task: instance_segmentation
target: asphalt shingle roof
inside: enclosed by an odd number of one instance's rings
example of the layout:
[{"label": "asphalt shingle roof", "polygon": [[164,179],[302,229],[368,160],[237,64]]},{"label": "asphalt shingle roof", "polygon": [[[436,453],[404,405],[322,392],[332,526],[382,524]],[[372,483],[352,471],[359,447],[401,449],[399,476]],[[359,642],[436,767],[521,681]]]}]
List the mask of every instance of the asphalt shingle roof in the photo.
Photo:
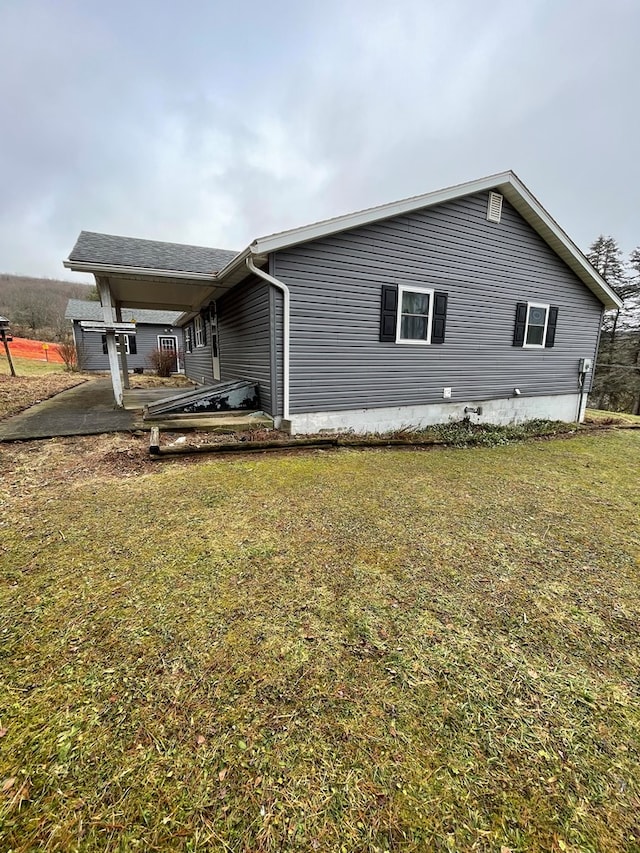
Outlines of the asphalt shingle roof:
[{"label": "asphalt shingle roof", "polygon": [[[122,308],[122,322],[131,322],[135,320],[137,323],[170,326],[174,325],[181,312],[174,312],[155,310]],[[86,320],[102,322],[103,318],[102,305],[97,301],[89,301],[74,299],[70,299],[67,304],[65,318],[69,320]]]},{"label": "asphalt shingle roof", "polygon": [[211,274],[220,270],[236,256],[237,252],[213,248],[155,241],[86,231],[81,231],[77,241],[69,256],[70,260],[91,263],[172,271],[184,273],[196,273]]}]

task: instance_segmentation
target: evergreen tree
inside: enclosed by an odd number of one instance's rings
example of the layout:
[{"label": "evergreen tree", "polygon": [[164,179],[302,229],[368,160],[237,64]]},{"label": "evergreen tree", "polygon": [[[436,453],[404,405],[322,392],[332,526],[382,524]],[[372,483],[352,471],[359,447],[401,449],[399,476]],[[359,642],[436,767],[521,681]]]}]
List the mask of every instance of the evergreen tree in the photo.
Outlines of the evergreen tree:
[{"label": "evergreen tree", "polygon": [[607,313],[604,320],[598,356],[598,368],[592,392],[595,407],[619,411],[640,412],[640,246],[631,253],[628,264],[624,261],[623,254],[614,237],[600,235],[587,252],[587,258],[623,301],[623,307]]}]

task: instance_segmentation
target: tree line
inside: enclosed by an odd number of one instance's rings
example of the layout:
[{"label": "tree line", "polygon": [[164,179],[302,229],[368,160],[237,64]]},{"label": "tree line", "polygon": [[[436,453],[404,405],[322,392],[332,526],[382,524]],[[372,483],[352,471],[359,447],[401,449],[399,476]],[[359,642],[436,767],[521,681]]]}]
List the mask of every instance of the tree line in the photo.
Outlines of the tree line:
[{"label": "tree line", "polygon": [[591,244],[586,257],[623,301],[622,308],[605,313],[601,332],[595,377],[589,400],[590,407],[640,415],[640,247],[635,248],[626,258],[614,237],[601,235]]},{"label": "tree line", "polygon": [[70,298],[89,299],[95,291],[95,287],[70,281],[4,274],[0,274],[0,314],[10,319],[12,333],[16,336],[49,341],[61,341],[70,334],[70,322],[64,318],[67,303]]}]

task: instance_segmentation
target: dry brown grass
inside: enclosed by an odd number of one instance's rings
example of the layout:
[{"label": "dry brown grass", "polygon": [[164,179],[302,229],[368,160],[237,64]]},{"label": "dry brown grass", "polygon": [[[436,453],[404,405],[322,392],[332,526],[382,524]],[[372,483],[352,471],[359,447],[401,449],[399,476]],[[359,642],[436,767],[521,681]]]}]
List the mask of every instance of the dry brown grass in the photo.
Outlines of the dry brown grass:
[{"label": "dry brown grass", "polygon": [[17,413],[39,402],[76,385],[86,380],[86,376],[74,373],[62,372],[57,364],[57,371],[53,371],[42,374],[22,375],[15,377],[0,374],[0,420]]}]

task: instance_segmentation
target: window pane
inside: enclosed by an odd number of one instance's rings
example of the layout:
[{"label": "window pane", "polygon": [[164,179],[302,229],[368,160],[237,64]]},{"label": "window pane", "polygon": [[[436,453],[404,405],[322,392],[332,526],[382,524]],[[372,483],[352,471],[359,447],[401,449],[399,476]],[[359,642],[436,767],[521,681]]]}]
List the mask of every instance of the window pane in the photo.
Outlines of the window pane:
[{"label": "window pane", "polygon": [[403,292],[402,299],[402,313],[429,315],[429,294],[414,292]]},{"label": "window pane", "polygon": [[529,324],[539,326],[544,326],[546,319],[546,308],[536,307],[530,307],[529,312]]},{"label": "window pane", "polygon": [[426,340],[428,320],[427,317],[420,317],[403,315],[401,321],[401,332],[400,336],[402,339],[419,340]]},{"label": "window pane", "polygon": [[544,326],[531,326],[530,324],[527,330],[526,343],[528,344],[541,345],[543,342]]}]

